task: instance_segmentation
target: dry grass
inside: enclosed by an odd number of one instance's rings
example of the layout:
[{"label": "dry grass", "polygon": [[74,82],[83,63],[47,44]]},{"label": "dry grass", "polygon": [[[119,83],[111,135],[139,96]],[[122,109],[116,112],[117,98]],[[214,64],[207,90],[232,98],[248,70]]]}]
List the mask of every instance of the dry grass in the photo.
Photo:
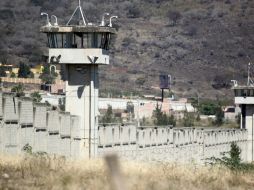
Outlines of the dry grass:
[{"label": "dry grass", "polygon": [[[61,158],[33,157],[14,157],[0,156],[0,189],[71,189],[102,190],[112,189],[109,182],[110,180],[107,174],[107,168],[103,160],[85,161],[67,161]],[[128,189],[133,190],[184,190],[233,190],[240,189],[238,190],[254,189],[254,172],[244,173],[234,173],[226,169],[220,168],[201,167],[191,166],[178,166],[170,164],[150,164],[138,163],[122,162],[122,169],[126,182],[128,185]]]}]

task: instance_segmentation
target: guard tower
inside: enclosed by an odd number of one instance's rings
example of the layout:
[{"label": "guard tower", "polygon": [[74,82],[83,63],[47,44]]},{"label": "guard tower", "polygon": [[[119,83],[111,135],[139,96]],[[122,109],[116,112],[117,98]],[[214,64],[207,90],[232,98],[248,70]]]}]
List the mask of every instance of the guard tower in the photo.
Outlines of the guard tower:
[{"label": "guard tower", "polygon": [[[98,65],[109,65],[109,46],[112,35],[116,33],[116,29],[112,28],[111,16],[109,26],[105,26],[104,17],[103,18],[103,22],[100,26],[88,23],[79,1],[79,5],[66,25],[58,25],[57,18],[53,15],[56,21],[54,25],[49,22],[49,16],[45,13],[41,14],[47,16],[47,24],[41,27],[40,31],[46,34],[47,36],[49,52],[49,63],[53,62],[62,65],[63,71],[63,78],[66,82],[66,111],[72,113],[70,114],[79,116],[80,120],[81,128],[80,132],[84,138],[84,144],[81,148],[82,158],[93,158],[97,156],[98,138],[98,96],[99,83],[98,78]],[[74,21],[74,16],[78,14],[79,20]]]},{"label": "guard tower", "polygon": [[[234,84],[233,88],[235,97],[235,104],[240,106],[241,110],[241,121],[240,119],[241,124],[240,125],[242,129],[247,129],[248,133],[247,155],[247,161],[251,162],[254,161],[254,84],[250,77],[250,72],[248,71],[248,78],[247,85],[238,85],[237,81],[233,80]],[[249,68],[248,70],[250,70],[250,65],[249,63]]]}]

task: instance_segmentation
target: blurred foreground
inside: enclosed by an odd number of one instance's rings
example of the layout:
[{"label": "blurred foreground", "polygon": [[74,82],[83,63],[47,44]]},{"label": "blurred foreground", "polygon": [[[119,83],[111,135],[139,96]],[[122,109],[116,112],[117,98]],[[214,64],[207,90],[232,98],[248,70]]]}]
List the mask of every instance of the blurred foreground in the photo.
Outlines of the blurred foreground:
[{"label": "blurred foreground", "polygon": [[[50,158],[46,155],[41,156],[32,156],[18,157],[0,156],[0,189],[75,189],[98,190],[102,190],[113,189],[110,182],[110,178],[107,166],[105,160],[96,160],[90,161],[86,160],[80,161],[68,161],[63,158]],[[120,163],[120,167],[123,174],[123,179],[128,189],[132,190],[172,190],[204,190],[220,190],[237,189],[241,190],[254,189],[254,171],[242,172],[231,171],[227,169],[219,167],[188,165],[190,166],[177,166],[176,164],[156,163],[142,163],[126,162],[124,161]]]}]

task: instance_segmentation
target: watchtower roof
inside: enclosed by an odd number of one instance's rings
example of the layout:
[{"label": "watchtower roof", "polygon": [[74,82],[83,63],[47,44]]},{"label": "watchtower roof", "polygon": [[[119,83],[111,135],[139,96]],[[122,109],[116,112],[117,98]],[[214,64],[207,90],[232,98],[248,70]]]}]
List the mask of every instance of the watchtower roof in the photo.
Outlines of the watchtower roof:
[{"label": "watchtower roof", "polygon": [[254,86],[240,85],[242,86],[235,86],[231,89],[235,90],[239,90],[244,89],[248,90],[249,89],[253,90],[254,88]]},{"label": "watchtower roof", "polygon": [[98,26],[92,25],[94,26],[75,25],[69,25],[67,26],[43,26],[40,28],[40,32],[45,33],[73,33],[71,32],[80,33],[106,33],[115,34],[117,33],[115,28],[103,26]]}]

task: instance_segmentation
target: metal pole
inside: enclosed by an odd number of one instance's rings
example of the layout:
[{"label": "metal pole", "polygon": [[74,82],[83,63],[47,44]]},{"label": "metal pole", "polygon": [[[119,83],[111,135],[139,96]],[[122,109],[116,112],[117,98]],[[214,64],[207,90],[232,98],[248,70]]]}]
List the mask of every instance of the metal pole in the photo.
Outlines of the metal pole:
[{"label": "metal pole", "polygon": [[251,150],[252,155],[251,156],[252,160],[250,161],[253,161],[253,150],[254,146],[253,148],[254,144],[254,140],[253,142],[254,138],[253,140],[254,132],[253,133],[254,126],[253,118],[254,120],[254,114],[252,117],[252,134],[251,141],[252,145]]},{"label": "metal pole", "polygon": [[248,73],[247,86],[251,85],[250,84],[250,62],[248,65]]},{"label": "metal pole", "polygon": [[138,123],[138,127],[140,127],[140,118],[139,117],[140,105],[139,96],[138,98],[138,110],[137,115]]},{"label": "metal pole", "polygon": [[90,81],[89,86],[89,134],[88,138],[89,148],[89,159],[91,159],[91,152],[92,154],[91,147],[92,149],[91,142],[91,137],[92,139],[91,135],[92,131],[91,126],[92,128],[91,123],[91,121],[92,117],[91,119],[92,105],[92,101],[91,103],[92,97],[91,99],[92,92],[91,87],[92,89],[92,80],[91,82],[92,76],[92,67],[90,67],[90,73],[89,71],[90,78],[89,76]]},{"label": "metal pole", "polygon": [[162,89],[162,93],[161,98],[162,96],[161,100],[163,103],[164,99],[164,89]]}]

